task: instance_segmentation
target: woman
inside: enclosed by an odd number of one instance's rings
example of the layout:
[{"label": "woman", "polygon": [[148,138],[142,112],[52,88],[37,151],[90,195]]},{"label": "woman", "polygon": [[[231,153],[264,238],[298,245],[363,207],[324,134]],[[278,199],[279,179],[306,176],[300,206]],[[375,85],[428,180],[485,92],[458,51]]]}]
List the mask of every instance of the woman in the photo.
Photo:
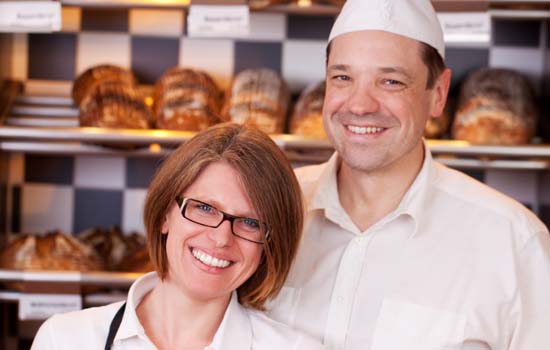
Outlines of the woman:
[{"label": "woman", "polygon": [[145,202],[144,219],[150,255],[156,271],[142,276],[130,288],[127,301],[52,317],[43,324],[34,341],[32,349],[201,349],[313,349],[322,349],[320,344],[268,318],[260,312],[265,302],[279,292],[288,273],[299,242],[303,216],[300,189],[289,164],[284,155],[268,136],[253,128],[224,123],[200,133],[172,153],[159,169],[152,182]]}]

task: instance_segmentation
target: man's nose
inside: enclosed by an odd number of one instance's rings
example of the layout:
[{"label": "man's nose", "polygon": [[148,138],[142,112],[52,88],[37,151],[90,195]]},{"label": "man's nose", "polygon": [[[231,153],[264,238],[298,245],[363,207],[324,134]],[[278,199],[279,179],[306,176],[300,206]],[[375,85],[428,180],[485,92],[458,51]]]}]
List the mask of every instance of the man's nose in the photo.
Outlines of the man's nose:
[{"label": "man's nose", "polygon": [[349,112],[355,115],[359,116],[371,113],[377,112],[380,106],[379,102],[374,94],[374,87],[366,83],[357,83],[353,88],[346,102],[348,107]]}]

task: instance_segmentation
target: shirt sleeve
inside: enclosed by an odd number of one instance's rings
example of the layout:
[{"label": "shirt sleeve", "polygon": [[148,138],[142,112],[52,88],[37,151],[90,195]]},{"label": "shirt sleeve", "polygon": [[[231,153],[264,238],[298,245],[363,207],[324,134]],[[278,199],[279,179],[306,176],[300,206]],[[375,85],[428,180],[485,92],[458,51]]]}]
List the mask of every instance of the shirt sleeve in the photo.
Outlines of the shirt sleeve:
[{"label": "shirt sleeve", "polygon": [[531,238],[525,245],[519,256],[517,276],[519,282],[518,291],[519,315],[518,319],[519,321],[512,336],[510,350],[545,350],[549,348],[550,343],[550,235],[547,231],[542,231]]},{"label": "shirt sleeve", "polygon": [[31,350],[51,350],[58,349],[57,344],[56,346],[54,335],[53,337],[54,329],[53,331],[54,323],[52,320],[54,316],[47,320],[42,324],[34,338],[33,342],[31,346]]}]

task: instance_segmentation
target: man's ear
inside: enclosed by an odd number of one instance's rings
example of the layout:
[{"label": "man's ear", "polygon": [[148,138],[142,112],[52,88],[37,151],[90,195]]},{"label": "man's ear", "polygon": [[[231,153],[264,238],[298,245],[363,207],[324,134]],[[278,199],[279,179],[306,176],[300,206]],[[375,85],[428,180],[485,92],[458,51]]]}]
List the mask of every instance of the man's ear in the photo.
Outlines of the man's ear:
[{"label": "man's ear", "polygon": [[430,117],[436,117],[440,116],[443,112],[447,100],[451,79],[451,70],[447,67],[440,75],[436,81],[433,88],[433,96]]}]

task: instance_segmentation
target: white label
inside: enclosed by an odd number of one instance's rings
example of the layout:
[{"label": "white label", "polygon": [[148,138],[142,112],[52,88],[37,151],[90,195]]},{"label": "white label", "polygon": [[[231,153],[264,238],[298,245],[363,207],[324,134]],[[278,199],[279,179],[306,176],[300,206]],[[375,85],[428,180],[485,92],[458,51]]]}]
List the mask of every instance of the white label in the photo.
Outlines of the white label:
[{"label": "white label", "polygon": [[0,1],[0,32],[44,32],[59,31],[61,28],[61,2],[39,1]]},{"label": "white label", "polygon": [[19,300],[19,320],[41,320],[46,319],[55,314],[79,310],[82,308],[82,299],[80,295],[68,294],[22,294]]},{"label": "white label", "polygon": [[439,13],[438,16],[443,29],[445,42],[448,43],[458,42],[463,43],[489,43],[490,41],[491,21],[489,12],[475,13]]},{"label": "white label", "polygon": [[208,5],[191,5],[189,11],[187,27],[189,37],[239,37],[248,36],[249,32],[249,8],[245,5],[230,5],[226,6]]}]

